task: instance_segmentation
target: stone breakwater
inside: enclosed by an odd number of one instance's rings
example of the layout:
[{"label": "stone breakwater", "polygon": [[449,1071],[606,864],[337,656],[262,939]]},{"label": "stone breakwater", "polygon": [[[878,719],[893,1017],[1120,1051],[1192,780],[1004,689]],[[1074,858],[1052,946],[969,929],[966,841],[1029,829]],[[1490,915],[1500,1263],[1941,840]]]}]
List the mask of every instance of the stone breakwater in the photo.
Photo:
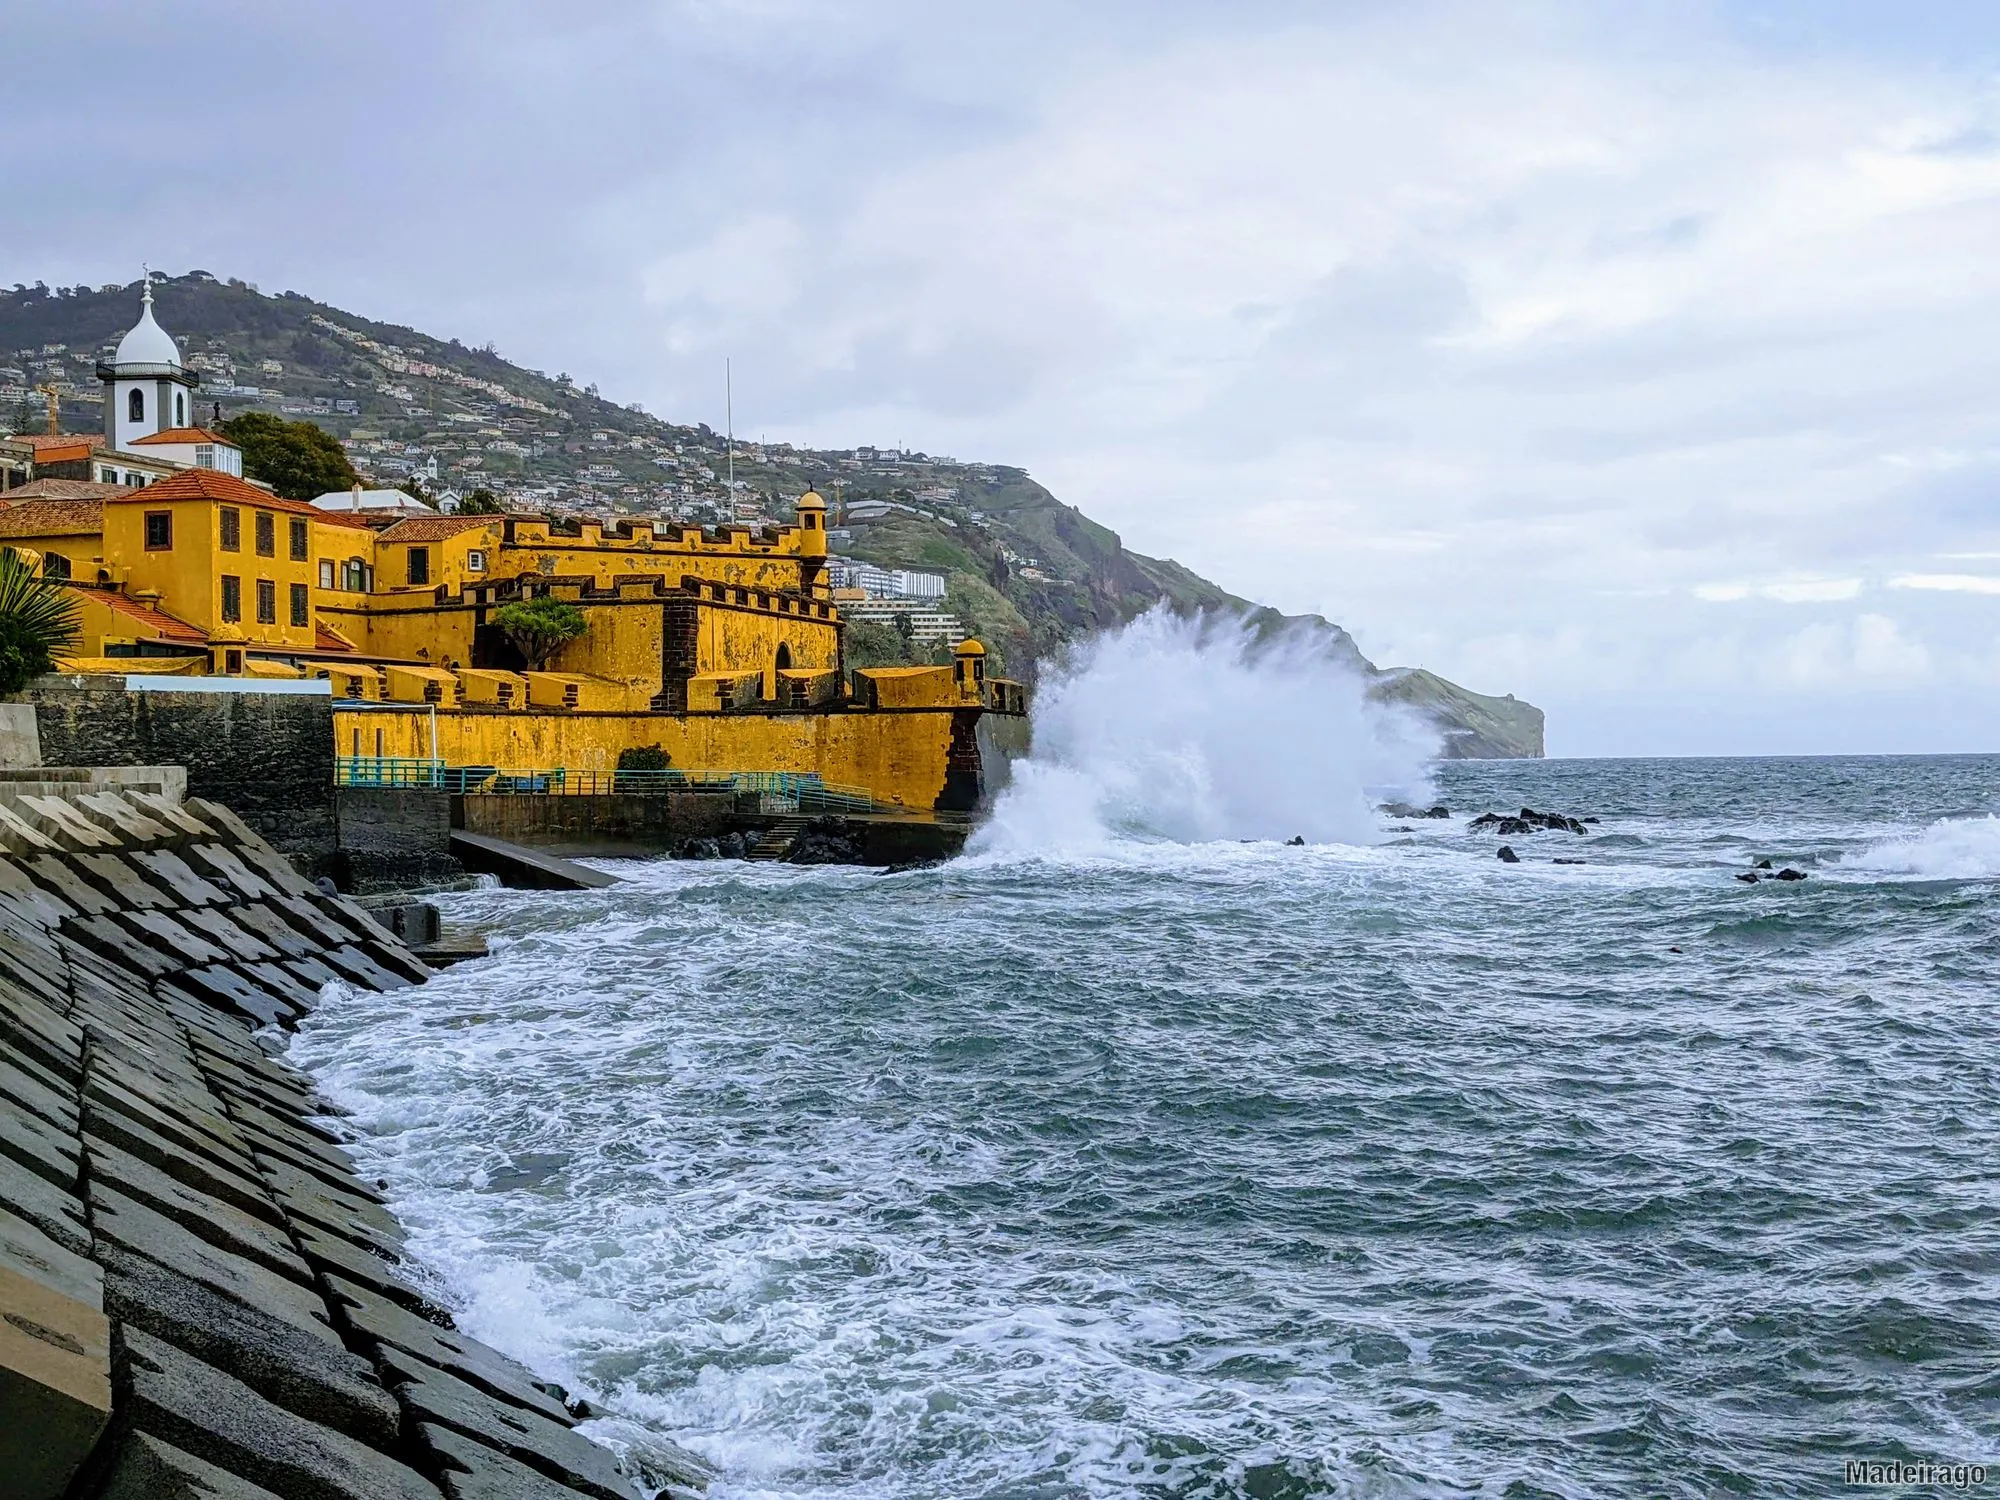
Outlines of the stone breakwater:
[{"label": "stone breakwater", "polygon": [[384,992],[421,983],[430,971],[351,902],[322,894],[223,806],[141,793],[83,792],[0,804],[0,1496],[31,1500],[299,1497],[303,1500],[541,1500],[691,1495],[707,1483],[701,1462],[663,1443],[626,1465],[574,1429],[589,1409],[504,1356],[456,1331],[378,1194],[354,1173],[328,1103],[273,1050],[276,1035],[335,981]]}]

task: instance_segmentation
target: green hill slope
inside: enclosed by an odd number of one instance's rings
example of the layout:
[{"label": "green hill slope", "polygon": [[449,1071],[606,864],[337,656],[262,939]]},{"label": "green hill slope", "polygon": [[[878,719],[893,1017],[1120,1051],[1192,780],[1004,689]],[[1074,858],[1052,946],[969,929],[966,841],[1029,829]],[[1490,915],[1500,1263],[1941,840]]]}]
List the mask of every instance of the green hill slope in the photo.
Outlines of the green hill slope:
[{"label": "green hill slope", "polygon": [[[810,485],[835,501],[835,550],[863,562],[946,573],[949,607],[997,654],[999,668],[1032,680],[1037,666],[1075,641],[1164,603],[1177,611],[1216,610],[1249,616],[1260,631],[1309,630],[1371,677],[1375,693],[1434,719],[1452,756],[1534,756],[1542,753],[1542,713],[1516,699],[1481,696],[1422,671],[1377,671],[1340,627],[1317,617],[1291,619],[1230,594],[1174,560],[1147,558],[1014,467],[922,454],[729,443],[703,424],[676,424],[602,398],[595,386],[513,364],[495,352],[361,317],[288,290],[276,295],[199,271],[155,281],[156,315],[203,378],[202,419],[259,409],[318,422],[340,439],[371,484],[416,481],[433,492],[490,489],[513,508],[556,513],[662,515],[697,523],[790,519],[790,501]],[[66,430],[103,429],[94,364],[134,322],[140,288],[129,286],[0,289],[0,428],[42,430],[41,384],[58,384]]]}]

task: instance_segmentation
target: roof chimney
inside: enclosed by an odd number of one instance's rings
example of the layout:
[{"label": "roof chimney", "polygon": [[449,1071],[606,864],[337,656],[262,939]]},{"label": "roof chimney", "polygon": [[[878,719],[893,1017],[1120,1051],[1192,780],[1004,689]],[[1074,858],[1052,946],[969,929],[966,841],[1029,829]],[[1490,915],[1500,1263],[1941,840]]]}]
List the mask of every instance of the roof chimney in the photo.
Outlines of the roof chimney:
[{"label": "roof chimney", "polygon": [[351,509],[357,513],[362,509],[363,486],[358,478],[352,486],[351,495]]}]

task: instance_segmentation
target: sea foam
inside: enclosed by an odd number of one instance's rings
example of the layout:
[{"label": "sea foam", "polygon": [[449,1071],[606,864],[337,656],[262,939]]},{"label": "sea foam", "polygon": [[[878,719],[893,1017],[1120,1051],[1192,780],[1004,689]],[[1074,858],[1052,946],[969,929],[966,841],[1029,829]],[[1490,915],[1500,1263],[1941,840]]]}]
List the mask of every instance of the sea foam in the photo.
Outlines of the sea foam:
[{"label": "sea foam", "polygon": [[1885,840],[1838,860],[1835,869],[1874,875],[1904,876],[1936,880],[2000,878],[2000,817],[1988,816],[1981,818],[1939,819],[1920,832]]},{"label": "sea foam", "polygon": [[1012,780],[974,844],[974,853],[1087,852],[1134,839],[1197,842],[1303,836],[1314,842],[1374,843],[1383,837],[1372,807],[1379,796],[1427,796],[1437,734],[1412,714],[1371,701],[1360,673],[1322,639],[1297,629],[1264,640],[1240,620],[1209,615],[1182,617],[1158,608],[1081,646],[1067,663],[1047,670],[1034,707],[1034,754],[1014,766]]}]

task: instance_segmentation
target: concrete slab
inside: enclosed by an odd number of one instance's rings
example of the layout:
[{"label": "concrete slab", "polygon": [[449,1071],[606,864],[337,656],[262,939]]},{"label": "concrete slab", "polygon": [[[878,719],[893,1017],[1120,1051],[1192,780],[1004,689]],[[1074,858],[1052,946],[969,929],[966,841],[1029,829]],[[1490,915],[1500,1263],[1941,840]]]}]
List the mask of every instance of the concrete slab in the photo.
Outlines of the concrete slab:
[{"label": "concrete slab", "polygon": [[64,850],[88,851],[115,848],[120,841],[79,812],[63,797],[30,794],[14,798],[12,809],[36,831]]},{"label": "concrete slab", "polygon": [[327,946],[336,946],[379,934],[379,930],[370,922],[352,923],[324,902],[293,895],[286,895],[271,899],[269,904],[300,930]]},{"label": "concrete slab", "polygon": [[171,910],[180,904],[169,892],[144,878],[139,869],[120,853],[80,853],[69,856],[70,867],[81,877],[111,897],[120,911],[149,910]]},{"label": "concrete slab", "polygon": [[298,873],[284,857],[261,842],[239,846],[237,851],[244,862],[280,891],[299,897],[318,897],[318,887]]},{"label": "concrete slab", "polygon": [[229,904],[234,898],[219,886],[203,877],[177,853],[170,849],[132,851],[129,858],[153,882],[173,892],[180,904],[201,906]]},{"label": "concrete slab", "polygon": [[61,1187],[9,1160],[0,1160],[0,1210],[29,1224],[60,1247],[76,1255],[87,1256],[91,1253],[91,1241],[81,1198],[74,1192]]},{"label": "concrete slab", "polygon": [[241,908],[226,909],[189,909],[175,914],[183,921],[226,949],[228,958],[237,961],[261,962],[278,958],[278,951],[259,936],[247,930],[235,920],[235,912]]},{"label": "concrete slab", "polygon": [[455,1430],[430,1423],[418,1423],[419,1438],[437,1457],[443,1490],[450,1500],[573,1500],[581,1492],[548,1477]]},{"label": "concrete slab", "polygon": [[270,991],[229,968],[218,965],[203,969],[186,971],[181,977],[183,983],[201,992],[220,1008],[242,1015],[258,1026],[284,1025],[296,1019],[296,1010]]},{"label": "concrete slab", "polygon": [[186,798],[182,805],[191,814],[215,829],[222,840],[233,846],[262,845],[264,840],[232,811],[222,804],[201,798]]},{"label": "concrete slab", "polygon": [[343,975],[314,956],[287,960],[282,967],[306,984],[322,988],[326,983],[345,980]]},{"label": "concrete slab", "polygon": [[353,1332],[372,1342],[388,1345],[429,1363],[505,1402],[531,1410],[562,1426],[574,1426],[574,1420],[558,1399],[535,1384],[530,1371],[497,1351],[452,1329],[441,1327],[345,1278],[330,1274],[327,1279],[337,1312]]},{"label": "concrete slab", "polygon": [[65,982],[65,965],[58,952],[34,953],[0,934],[0,990],[11,990],[39,1001],[44,1008],[58,1015],[67,1015],[71,1007],[71,999]]},{"label": "concrete slab", "polygon": [[0,1159],[39,1176],[52,1185],[66,1192],[74,1192],[78,1184],[80,1160],[75,1137],[22,1110],[0,1108]]},{"label": "concrete slab", "polygon": [[173,1221],[100,1184],[93,1184],[90,1196],[93,1227],[99,1241],[114,1244],[282,1321],[339,1345],[338,1335],[332,1330],[321,1298],[295,1281],[282,1277],[240,1256],[219,1250]]},{"label": "concrete slab", "polygon": [[0,1409],[8,1419],[0,1423],[0,1470],[9,1496],[22,1500],[57,1500],[91,1454],[111,1415],[109,1324],[100,1307],[70,1297],[0,1262]]},{"label": "concrete slab", "polygon": [[360,1245],[386,1248],[402,1246],[406,1238],[401,1226],[381,1203],[364,1195],[361,1184],[354,1184],[352,1192],[332,1189],[316,1176],[299,1170],[274,1157],[263,1162],[264,1175],[273,1196],[295,1230],[314,1229],[325,1234],[345,1238]]},{"label": "concrete slab", "polygon": [[30,1111],[47,1124],[68,1135],[75,1136],[79,1125],[77,1101],[74,1090],[53,1082],[50,1077],[23,1055],[16,1064],[4,1049],[0,1049],[0,1108],[17,1107]]},{"label": "concrete slab", "polygon": [[74,1085],[81,1075],[83,1036],[81,1029],[52,1007],[16,989],[0,985],[0,1045],[32,1058],[38,1065]]},{"label": "concrete slab", "polygon": [[124,1334],[126,1353],[126,1394],[134,1427],[292,1500],[442,1500],[438,1490],[414,1470],[349,1437],[299,1417],[264,1399],[246,1384],[135,1328]]},{"label": "concrete slab", "polygon": [[229,913],[232,920],[245,929],[255,934],[285,957],[300,957],[316,951],[320,945],[312,942],[274,910],[260,903],[251,903],[232,907]]},{"label": "concrete slab", "polygon": [[281,1500],[270,1492],[144,1433],[126,1432],[110,1462],[108,1476],[97,1500]]},{"label": "concrete slab", "polygon": [[115,836],[120,845],[126,848],[169,842],[177,836],[171,828],[149,816],[126,797],[114,791],[107,790],[80,795],[71,800],[76,810]]},{"label": "concrete slab", "polygon": [[182,965],[165,956],[108,915],[72,918],[63,925],[64,932],[92,951],[149,979],[175,972]]},{"label": "concrete slab", "polygon": [[84,915],[94,915],[116,909],[117,903],[80,878],[61,854],[26,856],[16,862],[21,871],[35,884]]},{"label": "concrete slab", "polygon": [[411,986],[412,980],[382,965],[367,951],[354,943],[328,950],[323,956],[324,960],[352,982],[364,988],[380,992],[390,992]]},{"label": "concrete slab", "polygon": [[270,1197],[250,1165],[235,1171],[219,1165],[205,1154],[196,1154],[124,1113],[86,1105],[82,1138],[86,1147],[99,1140],[123,1149],[197,1191],[221,1199],[255,1217],[270,1213]]},{"label": "concrete slab", "polygon": [[317,1007],[320,996],[318,987],[307,984],[274,962],[248,962],[240,965],[240,972],[248,979],[283,999],[299,1014],[306,1014]]},{"label": "concrete slab", "polygon": [[404,1267],[347,1239],[323,1231],[309,1221],[299,1218],[292,1220],[293,1231],[308,1261],[324,1276],[338,1276],[424,1317],[442,1311],[427,1292],[404,1274]]},{"label": "concrete slab", "polygon": [[264,900],[283,894],[282,890],[248,867],[233,849],[219,842],[190,845],[185,852],[192,866],[211,879],[218,878],[246,900]]},{"label": "concrete slab", "polygon": [[399,1410],[368,1360],[150,1261],[112,1249],[105,1268],[105,1301],[109,1314],[249,1383],[271,1401],[299,1415],[322,1421],[374,1446],[393,1447],[400,1422]]},{"label": "concrete slab", "polygon": [[458,1379],[394,1349],[384,1348],[377,1362],[414,1419],[462,1432],[559,1482],[606,1500],[633,1500],[638,1491],[610,1451],[591,1442],[570,1429],[524,1409],[502,1403]]},{"label": "concrete slab", "polygon": [[0,859],[0,894],[9,898],[41,924],[52,925],[64,917],[77,914],[77,909],[41,883],[31,880],[15,858]]},{"label": "concrete slab", "polygon": [[0,1264],[16,1274],[38,1282],[66,1298],[102,1310],[102,1276],[98,1266],[89,1257],[61,1245],[28,1222],[7,1213],[0,1213]]},{"label": "concrete slab", "polygon": [[448,850],[469,870],[495,875],[506,887],[518,889],[584,890],[605,888],[618,883],[617,877],[542,852],[485,835],[453,829]]},{"label": "concrete slab", "polygon": [[98,1141],[87,1149],[91,1194],[110,1189],[170,1219],[215,1248],[243,1257],[316,1291],[310,1274],[285,1229],[267,1218],[256,1217],[211,1196],[200,1193],[136,1157]]},{"label": "concrete slab", "polygon": [[[114,915],[112,919],[118,921],[142,941],[150,941],[167,955],[187,966],[226,962],[238,956],[175,915],[164,911],[127,910]],[[214,912],[202,912],[202,916],[215,917]]]},{"label": "concrete slab", "polygon": [[371,941],[363,946],[364,951],[377,963],[413,983],[424,983],[436,973],[414,953],[398,940]]},{"label": "concrete slab", "polygon": [[0,848],[11,854],[18,854],[53,851],[59,847],[56,841],[39,831],[26,819],[9,807],[0,804]]},{"label": "concrete slab", "polygon": [[134,805],[159,821],[191,837],[200,838],[215,838],[215,830],[196,816],[186,805],[184,800],[178,796],[131,788],[123,793]]},{"label": "concrete slab", "polygon": [[164,1141],[198,1153],[225,1169],[248,1175],[254,1168],[247,1142],[233,1122],[223,1115],[190,1063],[186,1081],[170,1076],[176,1060],[166,1055],[157,1069],[141,1069],[101,1049],[94,1051],[81,1096],[92,1119],[106,1111],[121,1113],[159,1135]]}]

